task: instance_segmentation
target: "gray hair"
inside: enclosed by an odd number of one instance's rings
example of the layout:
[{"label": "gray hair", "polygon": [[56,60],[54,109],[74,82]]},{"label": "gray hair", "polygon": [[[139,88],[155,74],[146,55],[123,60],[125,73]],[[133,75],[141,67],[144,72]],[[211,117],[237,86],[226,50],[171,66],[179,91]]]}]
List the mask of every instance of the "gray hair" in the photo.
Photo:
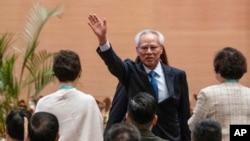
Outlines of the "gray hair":
[{"label": "gray hair", "polygon": [[139,46],[140,44],[140,37],[144,34],[154,34],[158,36],[159,38],[159,43],[162,45],[164,45],[164,40],[165,40],[164,36],[161,32],[154,30],[148,29],[144,29],[146,30],[143,30],[136,34],[135,39],[136,46]]}]

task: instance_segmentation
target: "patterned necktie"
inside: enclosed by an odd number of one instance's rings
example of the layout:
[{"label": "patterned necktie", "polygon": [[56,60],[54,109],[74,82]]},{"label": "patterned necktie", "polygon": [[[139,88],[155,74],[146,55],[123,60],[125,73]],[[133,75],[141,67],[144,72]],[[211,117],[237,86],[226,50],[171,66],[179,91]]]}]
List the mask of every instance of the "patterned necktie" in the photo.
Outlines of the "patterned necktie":
[{"label": "patterned necktie", "polygon": [[155,93],[155,97],[158,102],[158,89],[157,80],[155,78],[157,74],[153,71],[152,70],[149,74],[151,81],[150,81],[152,86],[153,86],[154,91]]}]

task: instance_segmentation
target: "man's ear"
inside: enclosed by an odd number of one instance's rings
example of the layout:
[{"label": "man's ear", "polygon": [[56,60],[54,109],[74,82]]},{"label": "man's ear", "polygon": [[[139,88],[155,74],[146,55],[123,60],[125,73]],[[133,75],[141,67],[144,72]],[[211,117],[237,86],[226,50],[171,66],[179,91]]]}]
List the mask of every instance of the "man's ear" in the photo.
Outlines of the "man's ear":
[{"label": "man's ear", "polygon": [[158,118],[158,117],[159,116],[155,115],[152,122],[153,125],[156,125]]},{"label": "man's ear", "polygon": [[127,123],[131,123],[131,120],[127,112],[126,115],[126,121]]}]

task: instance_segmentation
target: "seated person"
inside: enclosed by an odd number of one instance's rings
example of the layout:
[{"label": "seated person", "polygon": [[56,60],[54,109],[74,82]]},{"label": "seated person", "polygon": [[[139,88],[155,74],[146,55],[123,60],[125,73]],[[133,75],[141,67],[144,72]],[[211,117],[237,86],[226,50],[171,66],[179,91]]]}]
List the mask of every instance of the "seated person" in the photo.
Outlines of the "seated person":
[{"label": "seated person", "polygon": [[195,125],[194,129],[192,133],[192,137],[193,141],[221,141],[222,139],[222,132],[221,125],[217,122],[213,120],[209,119],[205,119],[198,121]]},{"label": "seated person", "polygon": [[138,130],[134,125],[128,123],[124,123],[124,122],[122,123],[117,123],[111,126],[111,127],[107,132],[105,136],[105,141],[140,141],[140,134]]},{"label": "seated person", "polygon": [[59,139],[59,124],[58,120],[56,116],[50,113],[46,112],[37,112],[32,116],[28,125],[28,130],[30,141],[58,141]]},{"label": "seated person", "polygon": [[17,108],[10,112],[7,117],[6,120],[5,125],[6,123],[6,141],[23,141],[24,139],[24,118],[26,117],[28,121],[31,117],[31,113],[26,110],[23,108]]},{"label": "seated person", "polygon": [[155,98],[149,94],[145,92],[140,92],[134,96],[132,100],[130,100],[128,106],[127,121],[128,121],[135,125],[139,130],[142,138],[141,141],[147,141],[151,140],[156,141],[167,141],[155,135],[151,132],[151,131],[153,127],[156,123],[157,121],[157,117],[156,112],[157,104]]}]

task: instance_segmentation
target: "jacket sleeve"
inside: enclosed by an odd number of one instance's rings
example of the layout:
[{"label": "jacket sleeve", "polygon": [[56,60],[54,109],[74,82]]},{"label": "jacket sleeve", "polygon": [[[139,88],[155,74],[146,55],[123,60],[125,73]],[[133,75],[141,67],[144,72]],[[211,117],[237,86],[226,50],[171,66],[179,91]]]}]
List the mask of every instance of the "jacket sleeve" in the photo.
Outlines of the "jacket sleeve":
[{"label": "jacket sleeve", "polygon": [[111,127],[113,124],[123,122],[121,121],[125,120],[125,115],[127,111],[128,99],[128,95],[126,94],[126,90],[125,86],[120,83],[119,83],[116,89],[115,95],[113,99],[111,108],[109,114],[109,118],[105,129],[104,136],[105,136],[107,132]]},{"label": "jacket sleeve", "polygon": [[111,74],[118,78],[119,82],[124,83],[125,83],[126,79],[127,78],[129,74],[128,73],[128,65],[118,56],[117,55],[113,49],[111,45],[110,49],[107,50],[103,52],[99,49],[101,48],[97,48],[97,50],[96,50],[99,55],[106,65]]},{"label": "jacket sleeve", "polygon": [[188,124],[191,131],[193,131],[194,127],[197,122],[198,121],[202,119],[206,118],[209,110],[208,97],[207,97],[205,92],[202,90],[201,90],[198,95],[195,107],[193,113],[193,114],[189,120],[188,119]]},{"label": "jacket sleeve", "polygon": [[190,117],[190,103],[189,99],[188,86],[186,77],[186,73],[184,72],[183,72],[180,79],[181,79],[181,92],[180,107],[179,111],[180,119],[180,125],[181,135],[182,141],[190,141],[191,139],[191,133],[188,126],[188,120]]}]

